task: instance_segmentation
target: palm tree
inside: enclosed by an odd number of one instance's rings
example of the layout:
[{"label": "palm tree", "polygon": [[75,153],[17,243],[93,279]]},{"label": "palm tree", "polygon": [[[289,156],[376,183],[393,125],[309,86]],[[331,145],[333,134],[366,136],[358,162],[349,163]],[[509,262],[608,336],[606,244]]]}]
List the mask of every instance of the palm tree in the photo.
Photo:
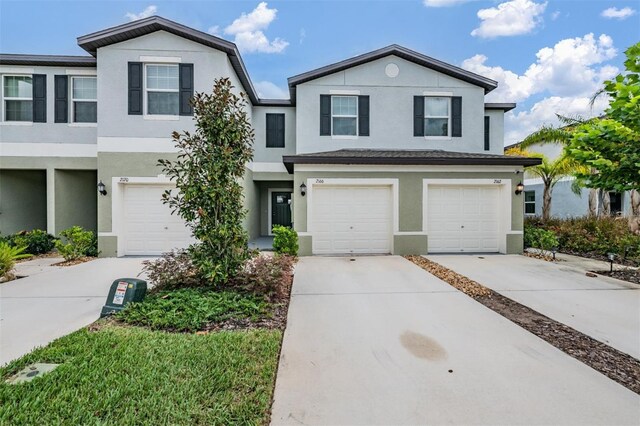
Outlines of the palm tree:
[{"label": "palm tree", "polygon": [[[529,152],[518,147],[509,150],[504,154],[539,158],[543,161],[540,165],[529,167],[526,171],[541,178],[544,186],[543,193],[542,220],[546,222],[550,219],[551,213],[552,195],[553,189],[557,182],[563,178],[574,175],[577,172],[583,171],[585,168],[577,163],[570,157],[564,154],[553,160],[542,154]],[[571,186],[573,192],[579,195],[581,188],[576,180],[574,180]]]}]

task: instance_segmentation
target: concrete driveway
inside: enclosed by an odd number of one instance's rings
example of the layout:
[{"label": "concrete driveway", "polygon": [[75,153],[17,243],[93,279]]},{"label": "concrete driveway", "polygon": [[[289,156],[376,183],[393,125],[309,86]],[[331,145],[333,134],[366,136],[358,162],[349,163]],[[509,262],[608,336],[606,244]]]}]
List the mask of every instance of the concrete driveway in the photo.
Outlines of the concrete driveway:
[{"label": "concrete driveway", "polygon": [[53,269],[0,285],[0,366],[29,352],[35,347],[45,345],[55,339],[70,333],[98,319],[101,309],[104,304],[112,281],[118,278],[135,277],[141,270],[142,258],[104,258],[73,266]]},{"label": "concrete driveway", "polygon": [[572,267],[566,263],[553,263],[518,255],[428,255],[429,259],[441,264],[549,317],[565,324],[640,360],[640,286],[607,277],[587,277],[584,271]]},{"label": "concrete driveway", "polygon": [[637,424],[640,420],[640,396],[577,361],[400,257],[331,258],[303,257],[297,265],[289,314],[280,361],[272,411],[272,424],[530,424]]}]

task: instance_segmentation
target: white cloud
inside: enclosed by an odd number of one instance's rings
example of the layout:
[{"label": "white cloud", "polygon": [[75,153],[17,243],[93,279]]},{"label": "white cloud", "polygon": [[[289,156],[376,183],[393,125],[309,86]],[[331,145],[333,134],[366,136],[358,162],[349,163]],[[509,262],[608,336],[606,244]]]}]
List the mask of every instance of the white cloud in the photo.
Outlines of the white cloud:
[{"label": "white cloud", "polygon": [[608,99],[604,96],[597,98],[592,109],[589,103],[590,97],[566,97],[550,96],[534,104],[532,108],[526,111],[516,112],[510,112],[505,115],[505,146],[521,141],[528,135],[537,130],[543,125],[558,125],[559,123],[556,114],[560,114],[566,116],[580,116],[585,118],[600,115],[608,105]]},{"label": "white cloud", "polygon": [[137,13],[127,12],[124,16],[131,21],[133,21],[143,19],[154,15],[157,11],[157,6],[153,5],[147,6],[144,10],[139,13],[135,14]]},{"label": "white cloud", "polygon": [[220,29],[219,25],[215,25],[210,27],[209,28],[207,31],[209,34],[217,36],[220,34]]},{"label": "white cloud", "polygon": [[484,55],[478,54],[462,62],[462,68],[492,79],[499,82],[498,88],[492,91],[487,97],[488,101],[518,102],[528,98],[533,92],[533,82],[525,75],[521,76],[511,71],[506,70],[499,66],[491,67],[485,64],[488,58]]},{"label": "white cloud", "polygon": [[254,84],[257,91],[259,97],[263,99],[289,99],[289,94],[288,90],[282,88],[269,81],[261,81]]},{"label": "white cloud", "polygon": [[470,0],[423,0],[423,4],[427,7],[447,7],[467,2]]},{"label": "white cloud", "polygon": [[277,14],[277,9],[273,8],[269,10],[267,2],[261,2],[254,10],[247,14],[243,13],[228,26],[224,30],[225,34],[232,35],[235,37],[235,42],[239,49],[246,52],[281,53],[290,43],[280,38],[276,38],[272,41],[269,41],[264,32],[275,19]]},{"label": "white cloud", "polygon": [[547,6],[547,2],[541,3],[536,3],[530,0],[513,0],[500,4],[496,7],[478,10],[477,15],[481,21],[480,26],[472,31],[470,35],[485,38],[493,38],[503,36],[511,36],[529,33],[542,21],[542,14]]},{"label": "white cloud", "polygon": [[625,7],[621,9],[614,7],[610,7],[602,12],[600,16],[610,19],[616,19],[623,20],[635,14],[636,12],[635,10],[629,7]]},{"label": "white cloud", "polygon": [[559,11],[554,11],[551,15],[551,19],[554,21],[558,19],[558,18],[561,14],[561,12]]}]

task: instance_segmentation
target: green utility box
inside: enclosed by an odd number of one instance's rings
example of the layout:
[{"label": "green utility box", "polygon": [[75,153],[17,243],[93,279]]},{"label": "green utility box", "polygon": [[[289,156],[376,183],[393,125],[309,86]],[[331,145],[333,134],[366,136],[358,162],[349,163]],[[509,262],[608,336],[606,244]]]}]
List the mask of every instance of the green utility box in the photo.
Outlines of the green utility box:
[{"label": "green utility box", "polygon": [[132,278],[121,278],[114,281],[111,286],[105,305],[102,309],[100,318],[122,311],[125,305],[131,302],[139,302],[143,300],[145,296],[147,288],[147,282],[143,280]]}]

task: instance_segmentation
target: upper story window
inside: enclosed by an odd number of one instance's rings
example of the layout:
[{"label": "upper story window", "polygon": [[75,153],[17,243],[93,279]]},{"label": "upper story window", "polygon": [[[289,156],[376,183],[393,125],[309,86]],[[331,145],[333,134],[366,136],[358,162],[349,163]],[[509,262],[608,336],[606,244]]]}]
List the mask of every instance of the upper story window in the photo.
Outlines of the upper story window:
[{"label": "upper story window", "polygon": [[431,137],[447,137],[451,134],[450,129],[451,122],[450,118],[451,104],[451,98],[447,97],[430,97],[428,96],[424,98],[424,136]]},{"label": "upper story window", "polygon": [[17,121],[28,122],[33,120],[33,85],[31,76],[3,76],[4,121]]},{"label": "upper story window", "polygon": [[72,103],[72,114],[73,122],[80,123],[97,123],[97,77],[72,77],[71,91]]},{"label": "upper story window", "polygon": [[179,69],[178,65],[147,64],[145,68],[146,74],[146,102],[147,108],[146,113],[149,115],[179,115]]},{"label": "upper story window", "polygon": [[332,135],[339,136],[354,136],[358,135],[358,96],[331,96],[332,116]]},{"label": "upper story window", "polygon": [[525,208],[525,214],[530,215],[535,215],[536,211],[535,206],[536,208],[535,191],[526,191],[524,192],[525,196],[524,206]]}]

